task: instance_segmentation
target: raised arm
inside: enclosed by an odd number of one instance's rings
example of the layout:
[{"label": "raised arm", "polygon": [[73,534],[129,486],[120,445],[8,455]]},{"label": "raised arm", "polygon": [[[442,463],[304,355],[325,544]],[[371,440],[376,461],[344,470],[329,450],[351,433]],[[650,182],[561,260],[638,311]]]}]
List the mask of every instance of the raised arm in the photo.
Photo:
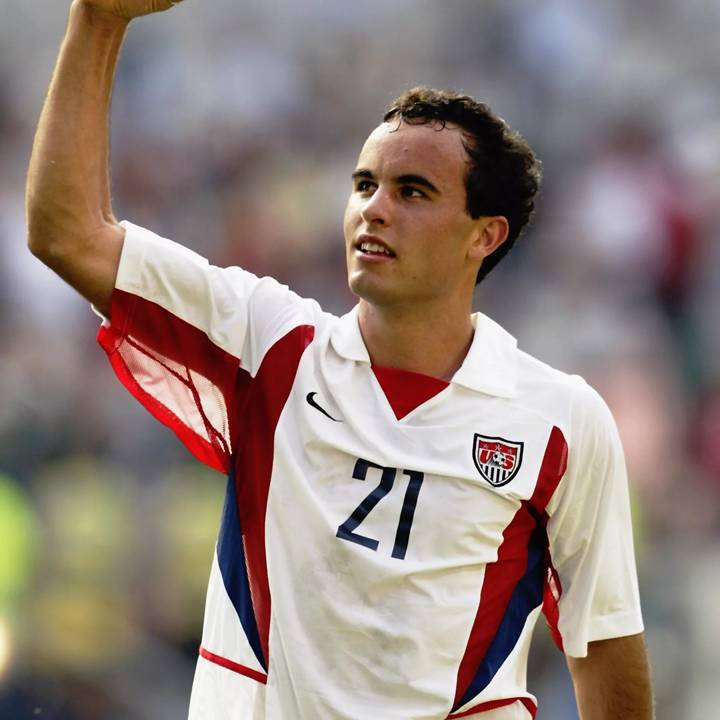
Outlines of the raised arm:
[{"label": "raised arm", "polygon": [[168,9],[174,4],[168,0],[73,0],[66,32],[36,133],[27,177],[26,200],[28,244],[32,252],[103,312],[108,313],[125,232],[112,214],[108,165],[108,115],[115,68],[128,23],[134,17]]},{"label": "raised arm", "polygon": [[573,681],[581,720],[650,720],[654,717],[650,675],[644,636],[640,634],[593,642],[589,643],[587,658],[568,658],[568,664]]}]

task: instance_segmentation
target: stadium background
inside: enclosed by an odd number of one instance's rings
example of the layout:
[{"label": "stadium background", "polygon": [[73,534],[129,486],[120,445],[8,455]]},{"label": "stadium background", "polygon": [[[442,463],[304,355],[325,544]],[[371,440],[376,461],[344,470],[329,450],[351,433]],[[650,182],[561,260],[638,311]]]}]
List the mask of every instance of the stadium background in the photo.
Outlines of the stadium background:
[{"label": "stadium background", "polygon": [[[113,116],[113,184],[115,213],[183,242],[221,264],[239,264],[273,275],[339,313],[353,303],[345,286],[340,220],[356,152],[391,98],[414,83],[458,87],[486,100],[528,137],[544,161],[546,181],[534,226],[478,292],[477,306],[507,326],[524,349],[563,369],[584,374],[605,396],[617,417],[626,450],[634,501],[640,578],[660,720],[704,720],[717,716],[720,626],[720,257],[718,230],[720,191],[720,3],[710,0],[548,0],[542,3],[521,0],[284,1],[187,0],[177,11],[133,23],[118,74]],[[2,0],[0,28],[0,717],[9,720],[175,720],[185,713],[199,633],[205,589],[224,482],[192,462],[179,444],[119,388],[94,341],[97,321],[86,305],[28,254],[24,246],[23,188],[32,135],[64,27],[68,0]],[[540,720],[570,720],[576,716],[563,660],[542,629],[531,660],[530,687],[541,698]]]}]

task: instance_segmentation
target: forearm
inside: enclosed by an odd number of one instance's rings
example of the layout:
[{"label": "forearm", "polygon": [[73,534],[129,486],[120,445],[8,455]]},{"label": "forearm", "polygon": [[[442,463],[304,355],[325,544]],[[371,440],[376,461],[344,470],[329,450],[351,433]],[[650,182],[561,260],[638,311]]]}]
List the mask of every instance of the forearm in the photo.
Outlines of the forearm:
[{"label": "forearm", "polygon": [[28,172],[26,205],[30,248],[36,253],[63,252],[53,245],[89,237],[105,225],[114,223],[111,209],[108,164],[108,115],[114,75],[120,48],[127,28],[127,20],[91,9],[77,0],[71,6],[68,26],[37,129]]},{"label": "forearm", "polygon": [[643,635],[626,637],[590,643],[587,658],[568,658],[568,664],[573,680],[581,720],[651,720],[654,716],[649,666]]}]

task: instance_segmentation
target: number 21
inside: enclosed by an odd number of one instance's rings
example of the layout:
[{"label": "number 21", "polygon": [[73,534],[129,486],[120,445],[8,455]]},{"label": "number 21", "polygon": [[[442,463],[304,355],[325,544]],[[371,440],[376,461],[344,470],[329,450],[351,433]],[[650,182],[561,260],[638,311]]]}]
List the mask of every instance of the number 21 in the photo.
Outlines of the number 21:
[{"label": "number 21", "polygon": [[[397,468],[383,467],[363,459],[358,459],[353,470],[353,478],[365,481],[369,467],[382,471],[379,485],[369,494],[364,499],[346,520],[337,529],[336,537],[353,542],[376,551],[380,541],[354,532],[384,496],[392,490],[397,473]],[[403,470],[403,474],[409,477],[394,543],[392,558],[405,559],[411,529],[418,497],[425,475],[419,471]]]}]

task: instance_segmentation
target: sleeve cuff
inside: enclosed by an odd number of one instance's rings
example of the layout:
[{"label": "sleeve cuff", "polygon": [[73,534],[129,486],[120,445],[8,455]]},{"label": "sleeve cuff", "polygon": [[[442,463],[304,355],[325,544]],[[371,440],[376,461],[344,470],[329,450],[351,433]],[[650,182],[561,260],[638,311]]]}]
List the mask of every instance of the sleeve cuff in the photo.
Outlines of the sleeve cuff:
[{"label": "sleeve cuff", "polygon": [[563,635],[563,646],[566,655],[573,657],[586,657],[588,643],[601,640],[606,640],[639,634],[645,630],[642,619],[638,614],[631,612],[609,615],[597,617],[590,621],[585,636],[574,637],[570,635]]}]

